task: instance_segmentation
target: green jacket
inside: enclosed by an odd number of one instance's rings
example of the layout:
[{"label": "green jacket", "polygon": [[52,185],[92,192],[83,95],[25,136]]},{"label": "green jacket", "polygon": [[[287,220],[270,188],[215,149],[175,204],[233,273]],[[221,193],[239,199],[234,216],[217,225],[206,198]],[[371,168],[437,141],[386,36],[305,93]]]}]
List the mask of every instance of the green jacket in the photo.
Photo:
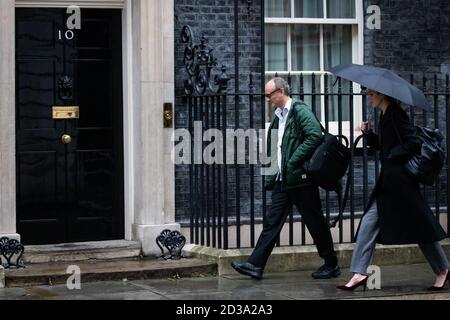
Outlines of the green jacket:
[{"label": "green jacket", "polygon": [[[281,148],[282,160],[282,185],[283,189],[292,189],[313,184],[306,174],[305,163],[312,155],[315,150],[322,142],[323,136],[320,124],[314,114],[304,102],[293,99],[291,109],[289,113],[286,125]],[[271,130],[279,128],[279,118],[275,117],[269,128],[267,143],[267,155],[272,161],[272,166],[276,164],[276,174],[268,175],[265,176],[265,186],[266,190],[272,190],[275,184],[278,173],[277,149],[273,150],[275,155],[271,155]],[[294,121],[292,108],[296,109],[297,123],[301,134],[300,138],[301,142],[299,141]],[[274,135],[278,140],[278,135]],[[274,143],[274,146],[279,145]]]}]

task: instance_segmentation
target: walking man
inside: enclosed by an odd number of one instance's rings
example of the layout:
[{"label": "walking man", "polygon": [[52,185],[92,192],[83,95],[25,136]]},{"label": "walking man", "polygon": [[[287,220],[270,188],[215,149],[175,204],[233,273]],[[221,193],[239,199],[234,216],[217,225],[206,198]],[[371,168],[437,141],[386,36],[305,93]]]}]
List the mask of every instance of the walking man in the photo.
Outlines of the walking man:
[{"label": "walking man", "polygon": [[[320,124],[313,113],[303,102],[289,98],[289,84],[283,78],[274,78],[265,85],[265,95],[276,115],[269,129],[269,134],[272,129],[278,129],[277,154],[271,155],[270,133],[267,142],[268,157],[275,156],[278,164],[278,173],[266,176],[265,190],[272,190],[272,204],[257,244],[247,262],[232,262],[232,267],[238,272],[256,279],[262,279],[264,268],[285,222],[287,215],[293,205],[297,207],[314,241],[320,256],[325,260],[325,264],[312,274],[313,279],[326,279],[339,276],[340,272],[331,234],[322,212],[318,186],[313,184],[308,177],[303,166],[322,141],[323,137]],[[299,136],[296,127],[300,132]]]}]

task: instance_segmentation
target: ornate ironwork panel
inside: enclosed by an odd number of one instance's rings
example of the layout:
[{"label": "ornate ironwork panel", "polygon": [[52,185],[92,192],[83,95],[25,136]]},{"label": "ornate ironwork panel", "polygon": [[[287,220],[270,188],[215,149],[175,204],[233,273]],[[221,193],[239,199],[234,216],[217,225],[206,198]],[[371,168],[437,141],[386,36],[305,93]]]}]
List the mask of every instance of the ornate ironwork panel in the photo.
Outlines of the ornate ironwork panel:
[{"label": "ornate ironwork panel", "polygon": [[0,238],[0,257],[3,257],[6,262],[2,265],[7,269],[10,269],[11,267],[18,268],[24,268],[22,257],[24,253],[24,246],[19,241],[14,239],[10,239],[6,237]]},{"label": "ornate ironwork panel", "polygon": [[[172,231],[167,229],[162,231],[160,235],[157,237],[156,242],[162,253],[160,257],[166,260],[170,259],[177,260],[182,257],[182,250],[186,242],[186,238],[178,231]],[[167,249],[168,253],[166,253],[164,249]]]},{"label": "ornate ironwork panel", "polygon": [[184,55],[184,63],[188,76],[184,83],[184,87],[186,95],[192,95],[195,93],[199,95],[204,95],[207,91],[211,92],[222,93],[226,92],[228,83],[230,79],[226,74],[226,67],[222,65],[221,70],[221,74],[217,75],[212,78],[212,69],[218,65],[217,60],[212,53],[213,49],[207,45],[207,40],[204,34],[201,37],[200,44],[194,44],[194,35],[192,29],[188,26],[184,26],[181,33],[181,41],[186,44]]}]

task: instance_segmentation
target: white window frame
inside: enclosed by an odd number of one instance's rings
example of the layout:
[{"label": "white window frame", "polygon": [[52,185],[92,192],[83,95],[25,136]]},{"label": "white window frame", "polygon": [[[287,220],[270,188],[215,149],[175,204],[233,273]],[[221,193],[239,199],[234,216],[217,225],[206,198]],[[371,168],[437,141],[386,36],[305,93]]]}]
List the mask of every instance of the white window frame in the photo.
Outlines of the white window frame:
[{"label": "white window frame", "polygon": [[[324,50],[323,25],[352,25],[352,63],[359,64],[364,64],[364,23],[363,0],[355,0],[355,18],[342,19],[330,18],[325,18],[327,14],[326,0],[323,1],[324,18],[294,18],[294,0],[291,0],[291,17],[265,17],[265,25],[274,24],[283,24],[287,25],[287,71],[283,70],[273,70],[265,71],[265,76],[274,76],[276,72],[280,76],[286,76],[290,74],[293,76],[301,74],[308,75],[314,74],[320,78],[321,90],[324,88],[324,74],[329,73],[324,70]],[[291,26],[295,24],[314,24],[320,26],[320,70],[310,71],[292,71],[291,42]],[[360,135],[359,125],[362,120],[362,100],[361,96],[354,96],[353,103],[354,103],[353,112],[353,129],[355,138]],[[350,121],[342,121],[342,134],[350,138]],[[330,121],[328,124],[330,133],[334,134],[338,134],[338,121]],[[325,113],[325,97],[321,95],[321,113],[322,117],[321,122],[325,123],[324,115]],[[353,92],[360,93],[362,88],[357,84],[353,84]]]}]

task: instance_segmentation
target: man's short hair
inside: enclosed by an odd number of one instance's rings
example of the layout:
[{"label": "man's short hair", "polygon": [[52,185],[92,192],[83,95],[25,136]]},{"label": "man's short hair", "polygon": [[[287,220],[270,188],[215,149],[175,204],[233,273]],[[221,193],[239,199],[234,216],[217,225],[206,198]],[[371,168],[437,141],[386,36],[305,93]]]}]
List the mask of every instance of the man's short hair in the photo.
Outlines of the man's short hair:
[{"label": "man's short hair", "polygon": [[288,96],[290,95],[290,87],[287,81],[280,77],[275,77],[277,78],[273,78],[273,80],[275,84],[275,90],[282,89],[284,90],[284,94]]}]

